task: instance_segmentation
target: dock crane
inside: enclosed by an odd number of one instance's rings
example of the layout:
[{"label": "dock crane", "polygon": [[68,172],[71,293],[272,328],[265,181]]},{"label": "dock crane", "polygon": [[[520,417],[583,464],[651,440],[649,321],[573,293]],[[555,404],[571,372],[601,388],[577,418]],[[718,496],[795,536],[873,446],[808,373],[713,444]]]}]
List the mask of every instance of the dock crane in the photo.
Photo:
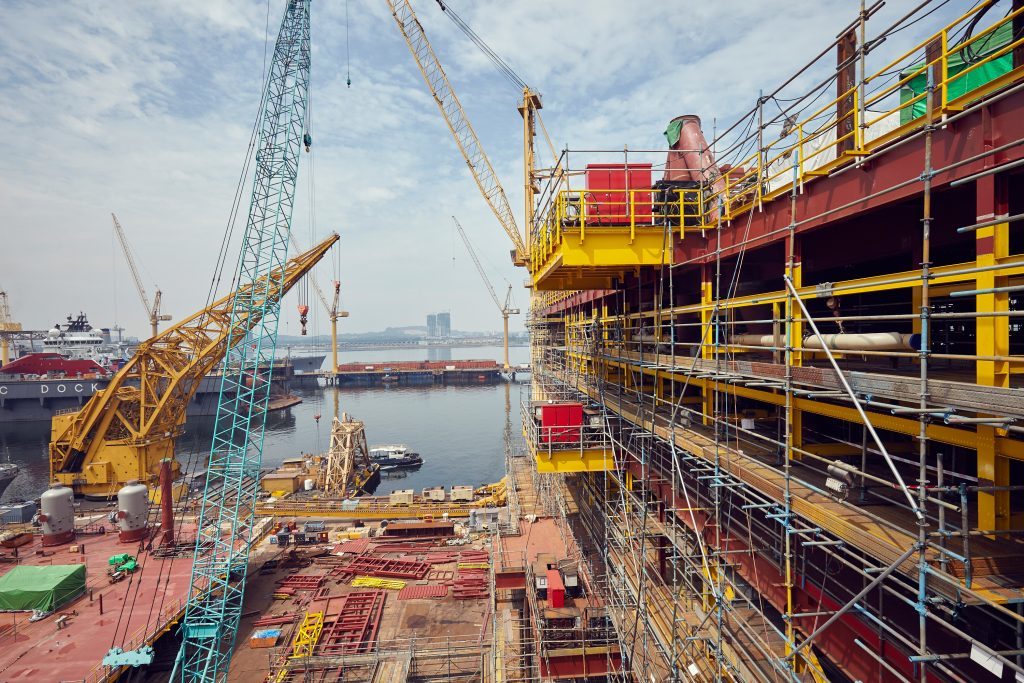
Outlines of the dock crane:
[{"label": "dock crane", "polygon": [[[110,498],[127,482],[135,479],[150,485],[158,480],[161,459],[173,457],[175,437],[181,433],[186,410],[200,383],[226,356],[229,349],[239,345],[247,332],[259,324],[262,313],[258,310],[246,320],[230,321],[237,300],[261,305],[287,292],[323,257],[338,238],[336,234],[254,282],[242,287],[143,343],[104,389],[96,392],[78,412],[54,415],[49,450],[51,480],[70,486],[76,494],[94,498]],[[174,476],[178,475],[179,465],[173,460]]]},{"label": "dock crane", "polygon": [[[226,681],[241,615],[251,543],[256,540],[253,527],[271,377],[262,378],[261,368],[273,368],[284,274],[280,266],[286,261],[301,148],[313,144],[307,117],[310,58],[310,0],[288,0],[267,73],[257,124],[252,198],[235,279],[255,295],[238,300],[229,313],[229,340],[239,342],[225,361],[205,487],[198,519],[191,585],[181,628],[182,643],[170,679],[189,683]],[[254,325],[246,324],[254,317],[259,319]]]},{"label": "dock crane", "polygon": [[454,222],[459,234],[483,281],[492,299],[502,315],[503,323],[503,366],[506,371],[510,368],[509,357],[509,316],[513,314],[519,314],[520,310],[511,306],[512,285],[509,283],[504,303],[500,301],[493,286],[488,277],[467,235],[456,217],[452,216]]},{"label": "dock crane", "polygon": [[[525,265],[529,257],[528,242],[524,242],[500,181],[411,5],[409,0],[387,0],[390,10],[443,117],[485,200],[515,247],[511,257],[516,265]],[[524,118],[524,131],[529,132],[524,148],[528,162],[528,170],[532,166],[532,146],[535,111],[541,107],[539,95],[524,85],[521,112]],[[533,202],[533,194],[537,191],[527,169],[526,176],[526,200],[527,240],[529,239]]]},{"label": "dock crane", "polygon": [[156,337],[158,333],[158,323],[162,321],[172,321],[172,315],[160,313],[162,293],[158,286],[155,290],[154,299],[151,305],[143,284],[125,233],[115,214],[111,213],[113,225],[141,301],[146,311],[151,327],[151,336]]}]

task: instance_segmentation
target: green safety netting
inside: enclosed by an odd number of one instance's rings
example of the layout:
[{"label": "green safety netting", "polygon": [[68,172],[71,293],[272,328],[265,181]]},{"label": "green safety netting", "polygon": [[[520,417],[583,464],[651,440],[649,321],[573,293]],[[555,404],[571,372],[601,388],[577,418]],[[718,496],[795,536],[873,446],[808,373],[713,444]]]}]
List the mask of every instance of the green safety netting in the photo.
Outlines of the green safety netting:
[{"label": "green safety netting", "polygon": [[[950,54],[947,60],[948,78],[947,95],[949,100],[953,100],[1011,71],[1013,67],[1012,50],[990,60],[956,79],[960,73],[1011,43],[1013,38],[1012,23],[1007,21],[993,31],[978,39],[967,48]],[[913,66],[900,74],[901,80],[920,70],[915,76],[900,88],[900,101],[902,106],[925,91],[927,86],[927,76],[922,63]],[[926,102],[924,97],[909,106],[903,106],[900,110],[900,125],[905,124],[914,119],[924,116],[926,112]],[[974,55],[967,55],[968,49]],[[966,60],[973,56],[972,62]]]},{"label": "green safety netting", "polygon": [[84,564],[70,565],[38,566],[16,566],[0,578],[0,610],[8,611],[35,610],[43,612],[52,612],[84,592],[86,583],[86,568]]}]

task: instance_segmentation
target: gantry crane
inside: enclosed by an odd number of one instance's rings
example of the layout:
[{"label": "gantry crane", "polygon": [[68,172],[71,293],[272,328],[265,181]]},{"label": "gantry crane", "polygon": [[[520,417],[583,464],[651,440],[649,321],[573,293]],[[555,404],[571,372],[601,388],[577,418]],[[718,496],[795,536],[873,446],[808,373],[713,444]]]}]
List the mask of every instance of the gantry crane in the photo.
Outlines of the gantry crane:
[{"label": "gantry crane", "polygon": [[452,216],[454,222],[459,234],[485,285],[492,299],[502,315],[503,323],[503,365],[506,370],[510,369],[509,356],[509,315],[514,314],[519,314],[520,310],[511,306],[512,285],[509,283],[504,303],[500,301],[467,235],[456,217]]},{"label": "gantry crane", "polygon": [[[241,342],[225,360],[204,494],[199,516],[190,590],[181,629],[182,642],[170,680],[225,682],[240,620],[253,527],[270,385],[269,372],[264,379],[262,367],[273,369],[284,274],[279,267],[286,261],[301,148],[312,145],[307,116],[310,57],[310,0],[288,0],[266,79],[257,128],[252,198],[235,279],[257,295],[238,300],[230,313],[229,340]],[[253,326],[245,323],[254,317],[260,319]]]},{"label": "gantry crane", "polygon": [[7,293],[0,289],[0,366],[6,366],[10,361],[10,347],[7,333],[18,332],[22,331],[22,324],[13,321],[12,322]]},{"label": "gantry crane", "polygon": [[155,290],[154,299],[151,305],[142,282],[141,277],[136,264],[125,233],[115,214],[111,213],[115,231],[121,246],[139,296],[146,312],[151,326],[151,336],[156,337],[158,333],[158,323],[162,321],[171,321],[172,315],[160,313],[162,293],[158,286]]},{"label": "gantry crane", "polygon": [[[517,265],[525,265],[528,259],[528,250],[513,215],[504,190],[452,86],[411,5],[409,0],[386,0],[391,12],[443,117],[447,124],[484,198],[513,244],[513,262]],[[524,86],[522,113],[524,120],[524,129],[532,134],[534,127],[534,111],[540,108],[540,96]],[[528,171],[526,177],[527,236],[535,189]],[[524,150],[532,167],[532,135],[529,135]]]},{"label": "gantry crane", "polygon": [[[49,449],[51,479],[72,487],[77,494],[98,498],[114,496],[121,485],[135,479],[151,485],[158,479],[161,459],[173,457],[174,438],[181,432],[187,406],[204,377],[220,363],[229,349],[240,344],[246,333],[260,323],[263,312],[258,309],[242,321],[230,319],[236,303],[252,301],[261,308],[293,287],[327,252],[338,238],[336,234],[254,282],[248,284],[143,343],[103,390],[97,391],[78,412],[55,415],[52,420],[52,437]],[[250,373],[253,386],[260,386],[262,369]],[[176,477],[179,465],[173,462]]]}]

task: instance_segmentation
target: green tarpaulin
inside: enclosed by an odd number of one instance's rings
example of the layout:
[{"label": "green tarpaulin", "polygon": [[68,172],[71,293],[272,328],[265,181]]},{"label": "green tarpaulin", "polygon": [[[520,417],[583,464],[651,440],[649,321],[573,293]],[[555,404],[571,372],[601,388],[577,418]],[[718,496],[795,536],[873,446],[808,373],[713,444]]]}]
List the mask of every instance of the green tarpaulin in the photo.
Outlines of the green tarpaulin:
[{"label": "green tarpaulin", "polygon": [[86,568],[84,564],[69,565],[37,566],[16,566],[0,578],[0,610],[8,611],[35,610],[43,612],[52,612],[84,592],[86,580]]},{"label": "green tarpaulin", "polygon": [[[979,87],[1012,70],[1012,52],[1009,51],[975,68],[957,79],[956,76],[974,64],[1008,45],[1012,40],[1012,23],[1007,21],[990,33],[983,36],[970,45],[969,49],[973,54],[974,61],[967,63],[964,58],[969,56],[964,49],[950,54],[947,60],[948,76],[950,80],[947,86],[949,100],[953,100]],[[924,92],[927,86],[927,76],[923,70],[900,88],[900,100],[902,105]],[[906,106],[900,109],[900,125],[925,115],[927,106],[924,97],[910,106]],[[902,79],[921,69],[924,64],[918,64],[899,75]]]},{"label": "green tarpaulin", "polygon": [[677,119],[670,122],[664,133],[670,148],[674,146],[678,141],[680,137],[682,124],[683,123],[681,119]]}]

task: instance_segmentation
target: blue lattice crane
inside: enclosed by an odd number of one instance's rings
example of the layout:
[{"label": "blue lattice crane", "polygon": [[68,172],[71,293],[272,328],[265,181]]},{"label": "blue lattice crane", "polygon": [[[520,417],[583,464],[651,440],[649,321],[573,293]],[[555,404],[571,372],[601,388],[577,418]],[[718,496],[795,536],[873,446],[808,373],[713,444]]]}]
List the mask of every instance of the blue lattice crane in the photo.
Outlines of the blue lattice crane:
[{"label": "blue lattice crane", "polygon": [[[242,608],[255,505],[280,308],[299,158],[303,145],[308,149],[312,141],[305,127],[310,63],[310,0],[289,0],[280,26],[261,107],[252,198],[235,281],[240,287],[252,282],[246,296],[236,297],[231,316],[232,333],[246,336],[225,359],[207,478],[199,520],[190,595],[182,624],[182,643],[172,680],[193,681],[225,681]],[[259,316],[257,325],[246,323]]]}]

